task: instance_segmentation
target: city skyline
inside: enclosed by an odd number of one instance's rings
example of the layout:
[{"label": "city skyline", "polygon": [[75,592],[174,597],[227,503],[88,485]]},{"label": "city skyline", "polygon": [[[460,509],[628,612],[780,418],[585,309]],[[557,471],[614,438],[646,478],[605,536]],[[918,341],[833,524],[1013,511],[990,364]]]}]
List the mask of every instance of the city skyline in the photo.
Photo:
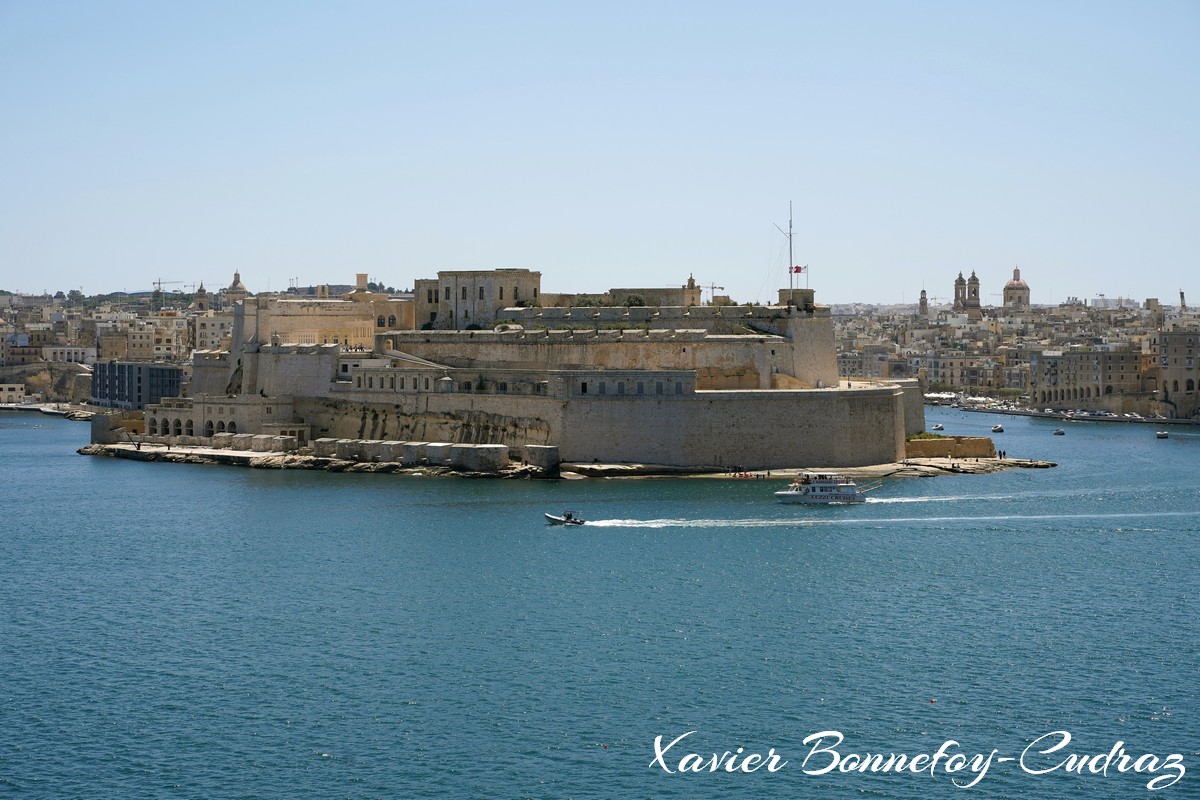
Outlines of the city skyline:
[{"label": "city skyline", "polygon": [[138,3],[0,6],[0,105],[5,180],[0,188],[0,289],[15,291],[145,292],[156,281],[220,288],[239,270],[252,292],[351,281],[356,272],[401,289],[440,270],[522,267],[542,272],[547,292],[597,292],[619,286],[676,286],[690,276],[739,302],[769,302],[788,284],[788,203],[794,203],[794,258],[821,303],[915,303],[920,290],[946,298],[959,271],[979,274],[986,307],[1019,265],[1038,305],[1103,295],[1175,303],[1195,271],[1200,205],[1200,164],[1195,143],[1200,8],[1188,3],[970,6],[946,3],[840,5],[752,3],[733,12],[713,4],[610,4],[601,9],[569,9],[534,3],[403,8],[384,3],[164,6]]}]

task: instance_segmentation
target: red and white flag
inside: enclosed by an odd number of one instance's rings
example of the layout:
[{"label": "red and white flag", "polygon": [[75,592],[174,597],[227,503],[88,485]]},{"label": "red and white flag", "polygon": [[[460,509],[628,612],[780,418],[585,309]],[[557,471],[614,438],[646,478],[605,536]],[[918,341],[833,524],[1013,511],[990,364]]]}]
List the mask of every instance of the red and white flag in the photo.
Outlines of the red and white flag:
[{"label": "red and white flag", "polygon": [[807,265],[803,265],[801,266],[793,266],[791,270],[794,273],[804,273],[807,269]]}]

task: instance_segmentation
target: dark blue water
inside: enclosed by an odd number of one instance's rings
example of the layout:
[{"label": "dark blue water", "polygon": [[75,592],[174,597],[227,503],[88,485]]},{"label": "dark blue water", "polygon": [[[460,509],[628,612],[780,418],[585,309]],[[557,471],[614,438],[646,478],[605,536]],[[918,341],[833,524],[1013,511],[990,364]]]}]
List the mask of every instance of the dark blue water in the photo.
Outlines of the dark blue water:
[{"label": "dark blue water", "polygon": [[[1058,469],[888,481],[863,507],[807,508],[775,504],[764,481],[681,480],[537,482],[433,479],[137,463],[76,455],[88,426],[29,414],[0,414],[0,795],[18,797],[543,798],[1200,797],[1200,430],[1157,441],[1148,426],[1080,423],[1054,438],[1055,422],[1007,417],[997,443],[1013,456],[1054,459]],[[1037,737],[1062,729],[1074,739],[1055,755],[1027,759],[1030,769],[1052,766],[1071,754],[1106,754],[1120,741],[1131,756],[1180,754],[1188,774],[1165,791],[1146,789],[1157,773],[1027,773],[1017,761],[993,763],[971,792],[954,787],[945,772],[807,775],[804,739],[823,730],[844,735],[837,753],[933,753],[949,739],[958,752],[1016,758]],[[675,769],[686,752],[775,752],[789,763],[776,772],[669,774],[652,762],[656,735],[668,741],[693,731],[662,760]],[[950,433],[986,433],[996,417],[932,410]],[[573,508],[596,523],[568,530],[545,526],[541,512]],[[816,754],[807,763],[813,772],[832,757]]]}]

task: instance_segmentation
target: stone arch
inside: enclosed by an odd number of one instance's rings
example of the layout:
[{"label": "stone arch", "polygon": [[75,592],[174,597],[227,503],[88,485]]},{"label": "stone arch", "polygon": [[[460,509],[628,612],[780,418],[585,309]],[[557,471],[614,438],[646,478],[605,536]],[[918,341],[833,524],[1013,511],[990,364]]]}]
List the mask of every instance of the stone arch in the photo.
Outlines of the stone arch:
[{"label": "stone arch", "polygon": [[184,430],[184,435],[189,436],[194,436],[194,426],[193,421],[190,417],[185,421]]},{"label": "stone arch", "polygon": [[1186,380],[1186,385],[1185,389],[1187,392],[1191,392],[1195,390],[1195,380],[1190,378]]},{"label": "stone arch", "polygon": [[216,425],[216,433],[222,433],[226,432],[225,424],[224,421],[218,421]]},{"label": "stone arch", "polygon": [[155,417],[149,417],[147,420],[147,435],[156,435],[157,431],[157,425]]},{"label": "stone arch", "polygon": [[173,424],[173,435],[178,436],[182,435],[183,431],[182,426],[182,422],[180,418],[175,418]]},{"label": "stone arch", "polygon": [[381,328],[385,327],[385,318],[382,314],[377,317],[377,327]]},{"label": "stone arch", "polygon": [[389,315],[388,318],[388,323],[387,321],[388,326],[394,328],[397,323],[397,319],[395,315]]},{"label": "stone arch", "polygon": [[237,434],[237,428],[236,421],[231,420],[228,424],[226,429],[228,433]]},{"label": "stone arch", "polygon": [[214,433],[214,425],[212,420],[207,420],[204,425],[204,437],[212,437]]},{"label": "stone arch", "polygon": [[1113,389],[1112,385],[1106,385],[1105,388],[1105,395],[1109,395],[1113,394]]},{"label": "stone arch", "polygon": [[1173,383],[1172,387],[1172,391],[1177,392],[1179,391],[1179,384],[1178,380],[1174,380]]}]

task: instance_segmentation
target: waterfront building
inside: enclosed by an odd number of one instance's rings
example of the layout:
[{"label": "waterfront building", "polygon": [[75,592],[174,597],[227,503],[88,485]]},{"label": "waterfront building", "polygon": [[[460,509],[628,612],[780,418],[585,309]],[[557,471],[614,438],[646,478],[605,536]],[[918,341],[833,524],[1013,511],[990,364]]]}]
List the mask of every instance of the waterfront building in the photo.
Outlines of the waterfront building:
[{"label": "waterfront building", "polygon": [[23,403],[26,397],[26,388],[24,383],[0,383],[0,403],[10,404]]},{"label": "waterfront building", "polygon": [[1163,404],[1172,409],[1171,417],[1192,418],[1200,415],[1200,327],[1194,328],[1183,328],[1164,331],[1160,334],[1160,347],[1158,383]]},{"label": "waterfront building", "polygon": [[94,405],[106,408],[133,410],[143,409],[146,405],[160,402],[164,398],[178,396],[185,371],[177,365],[141,362],[102,361],[94,364],[90,402]]}]

